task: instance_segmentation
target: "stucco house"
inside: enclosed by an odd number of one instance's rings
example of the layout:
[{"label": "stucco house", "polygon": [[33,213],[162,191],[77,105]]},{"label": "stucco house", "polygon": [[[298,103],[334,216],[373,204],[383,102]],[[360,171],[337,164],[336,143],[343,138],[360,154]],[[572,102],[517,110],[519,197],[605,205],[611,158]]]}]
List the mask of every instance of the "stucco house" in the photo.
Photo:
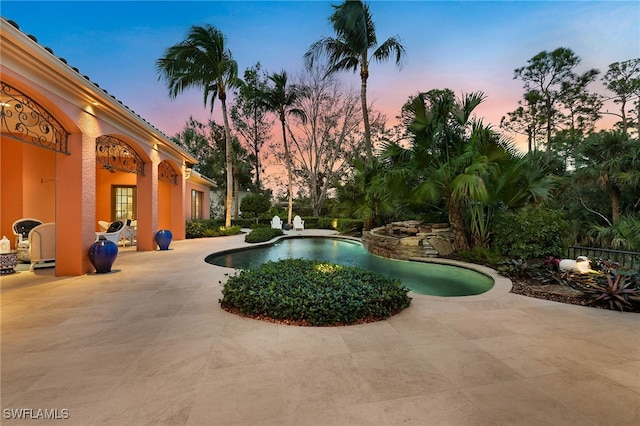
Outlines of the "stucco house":
[{"label": "stucco house", "polygon": [[2,59],[0,65],[0,234],[10,238],[14,249],[12,224],[20,218],[36,218],[43,222],[55,222],[55,274],[59,276],[80,275],[93,271],[87,253],[99,230],[98,221],[107,221],[132,219],[137,221],[137,251],[156,250],[154,236],[158,229],[170,229],[177,240],[185,238],[185,221],[194,218],[209,218],[210,191],[214,184],[210,179],[191,171],[196,159],[172,142],[168,137],[54,53],[50,48],[41,46],[34,37],[24,33],[12,22],[0,17]]}]

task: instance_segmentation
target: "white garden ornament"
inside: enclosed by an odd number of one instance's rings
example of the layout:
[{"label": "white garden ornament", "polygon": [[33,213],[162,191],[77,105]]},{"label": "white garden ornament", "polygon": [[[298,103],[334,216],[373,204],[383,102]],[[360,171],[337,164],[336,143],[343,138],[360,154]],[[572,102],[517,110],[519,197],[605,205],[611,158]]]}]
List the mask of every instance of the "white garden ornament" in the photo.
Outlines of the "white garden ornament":
[{"label": "white garden ornament", "polygon": [[589,259],[585,256],[580,256],[575,259],[577,260],[569,259],[562,259],[559,264],[559,270],[564,272],[565,271],[570,271],[577,272],[582,274],[586,274],[592,272],[590,263]]}]

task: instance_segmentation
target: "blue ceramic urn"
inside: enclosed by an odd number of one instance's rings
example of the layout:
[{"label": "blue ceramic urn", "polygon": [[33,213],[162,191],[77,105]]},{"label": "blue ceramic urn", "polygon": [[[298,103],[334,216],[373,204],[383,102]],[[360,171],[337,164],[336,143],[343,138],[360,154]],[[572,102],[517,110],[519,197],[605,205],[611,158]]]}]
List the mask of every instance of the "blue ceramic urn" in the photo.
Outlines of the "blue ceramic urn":
[{"label": "blue ceramic urn", "polygon": [[172,239],[172,234],[170,230],[163,229],[156,232],[155,237],[156,242],[161,250],[168,250],[170,244]]},{"label": "blue ceramic urn", "polygon": [[94,242],[91,246],[88,253],[89,259],[96,270],[96,273],[106,273],[111,272],[111,268],[116,259],[118,252],[118,248],[116,244],[111,241],[107,240],[104,236],[100,236],[98,241]]}]

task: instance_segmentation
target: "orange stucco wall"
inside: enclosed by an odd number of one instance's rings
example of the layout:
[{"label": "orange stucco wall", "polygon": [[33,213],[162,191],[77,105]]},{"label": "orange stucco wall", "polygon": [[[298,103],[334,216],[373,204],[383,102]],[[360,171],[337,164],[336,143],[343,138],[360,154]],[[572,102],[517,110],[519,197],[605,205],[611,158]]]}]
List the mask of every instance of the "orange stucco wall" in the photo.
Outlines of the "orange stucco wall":
[{"label": "orange stucco wall", "polygon": [[[167,138],[108,94],[56,58],[23,33],[3,21],[1,34],[3,57],[0,66],[0,80],[12,88],[2,95],[21,101],[19,91],[31,99],[24,104],[34,103],[57,120],[68,134],[67,153],[51,151],[34,145],[27,139],[20,141],[0,136],[0,232],[11,240],[14,247],[13,222],[21,217],[34,217],[44,222],[56,222],[56,275],[80,275],[94,270],[87,257],[88,250],[95,240],[98,220],[111,221],[111,186],[116,185],[135,185],[137,189],[138,250],[153,250],[157,247],[153,238],[159,227],[171,229],[176,239],[184,239],[184,193],[185,183],[180,172],[178,185],[159,185],[157,168],[160,161],[168,161],[177,172],[195,159],[174,146]],[[123,172],[109,173],[96,161],[96,139],[106,135],[117,137],[138,154],[144,166],[144,175]]]},{"label": "orange stucco wall", "polygon": [[158,182],[158,229],[168,229],[173,232],[172,226],[171,215],[171,195],[172,193],[171,188],[172,184],[168,182]]},{"label": "orange stucco wall", "polygon": [[1,200],[1,209],[2,213],[0,222],[2,226],[1,232],[11,240],[11,247],[15,250],[15,238],[12,227],[13,222],[21,218],[34,218],[44,222],[55,222],[56,153],[36,146],[6,138],[2,138],[0,156],[2,169]]},{"label": "orange stucco wall", "polygon": [[187,221],[191,220],[191,191],[195,190],[203,193],[202,210],[202,219],[210,219],[210,205],[211,201],[210,194],[211,188],[207,186],[190,181],[188,181],[185,188],[184,205],[184,214],[185,212],[184,220]]}]

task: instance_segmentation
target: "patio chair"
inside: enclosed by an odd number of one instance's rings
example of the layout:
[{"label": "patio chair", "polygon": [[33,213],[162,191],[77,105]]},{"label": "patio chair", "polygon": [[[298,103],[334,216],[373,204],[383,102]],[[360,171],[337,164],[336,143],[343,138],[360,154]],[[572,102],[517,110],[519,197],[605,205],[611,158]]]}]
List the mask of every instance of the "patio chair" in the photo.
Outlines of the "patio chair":
[{"label": "patio chair", "polygon": [[296,215],[293,220],[293,229],[296,230],[304,230],[304,221],[300,216]]},{"label": "patio chair", "polygon": [[274,229],[282,229],[283,224],[281,219],[277,215],[273,217],[271,221],[271,228]]},{"label": "patio chair", "polygon": [[30,263],[31,261],[30,271],[34,270],[37,263],[42,262],[55,261],[55,247],[56,243],[55,238],[55,223],[44,223],[33,228],[29,233],[28,239],[29,243]]},{"label": "patio chair", "polygon": [[15,246],[18,261],[26,262],[30,262],[29,248],[30,246],[28,237],[31,230],[37,226],[42,224],[42,221],[32,218],[21,218],[13,223],[13,231],[16,237]]},{"label": "patio chair", "polygon": [[117,245],[122,236],[124,228],[124,223],[118,219],[117,221],[112,222],[106,232],[96,232],[96,241],[99,241],[100,236],[104,236],[107,240],[111,241]]},{"label": "patio chair", "polygon": [[134,243],[137,235],[137,220],[128,220],[123,230],[122,235],[123,247],[126,246],[126,242],[128,241],[131,247]]}]

